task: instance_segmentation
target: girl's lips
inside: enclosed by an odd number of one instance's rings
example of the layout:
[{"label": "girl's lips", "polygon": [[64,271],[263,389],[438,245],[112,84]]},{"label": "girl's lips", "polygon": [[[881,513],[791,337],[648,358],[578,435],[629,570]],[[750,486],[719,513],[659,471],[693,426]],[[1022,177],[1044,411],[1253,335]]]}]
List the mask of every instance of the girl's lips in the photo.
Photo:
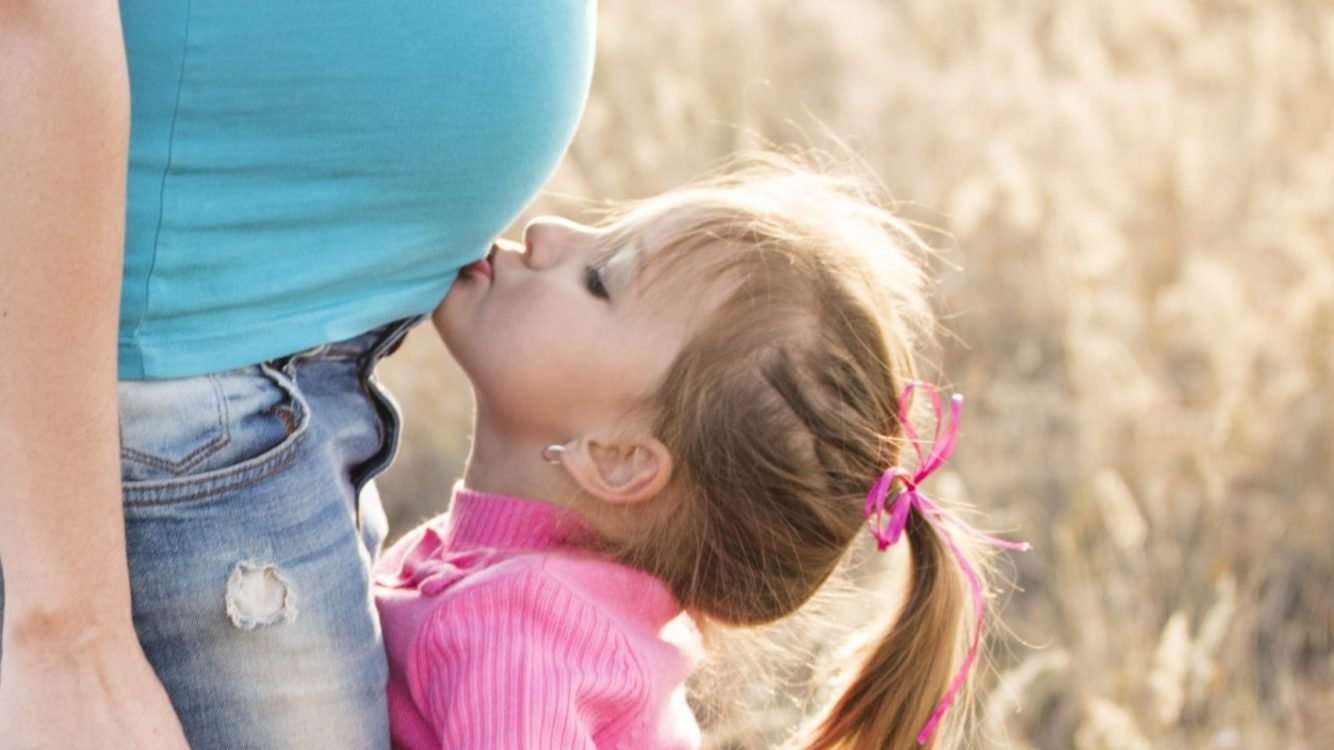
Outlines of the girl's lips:
[{"label": "girl's lips", "polygon": [[489,280],[493,278],[493,269],[489,260],[484,258],[470,264],[462,269],[461,273],[469,275],[483,275]]},{"label": "girl's lips", "polygon": [[486,257],[470,264],[461,269],[461,273],[471,275],[483,275],[489,280],[494,279],[494,269],[491,260],[496,250],[494,244]]}]

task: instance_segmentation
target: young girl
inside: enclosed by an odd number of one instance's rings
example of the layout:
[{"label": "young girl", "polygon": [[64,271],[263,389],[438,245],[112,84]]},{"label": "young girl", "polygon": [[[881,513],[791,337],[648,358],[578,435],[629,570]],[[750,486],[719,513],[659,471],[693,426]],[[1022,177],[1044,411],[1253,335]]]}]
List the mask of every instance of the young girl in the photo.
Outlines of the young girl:
[{"label": "young girl", "polygon": [[914,349],[930,322],[914,235],[851,181],[819,176],[769,157],[637,205],[599,229],[542,219],[526,227],[523,248],[502,245],[464,271],[432,319],[472,384],[477,402],[472,451],[449,513],[431,520],[398,543],[380,564],[377,596],[391,668],[389,700],[395,745],[407,748],[694,748],[700,733],[685,700],[684,683],[694,663],[691,618],[702,626],[766,624],[792,613],[816,593],[861,534],[875,533],[882,549],[906,533],[911,550],[911,581],[906,599],[847,687],[806,739],[808,748],[902,748],[939,741],[939,721],[959,689],[978,644],[982,591],[962,526],[915,489],[951,451],[959,401],[935,442],[917,440],[907,417],[913,388],[930,396],[939,430],[941,408],[933,390],[913,385]]}]

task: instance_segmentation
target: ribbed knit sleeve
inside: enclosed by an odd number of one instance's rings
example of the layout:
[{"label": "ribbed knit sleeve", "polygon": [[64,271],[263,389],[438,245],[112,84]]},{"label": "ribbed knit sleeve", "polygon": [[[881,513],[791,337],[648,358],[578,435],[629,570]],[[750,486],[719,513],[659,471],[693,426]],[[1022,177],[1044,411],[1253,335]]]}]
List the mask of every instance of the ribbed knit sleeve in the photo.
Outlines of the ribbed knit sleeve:
[{"label": "ribbed knit sleeve", "polygon": [[437,734],[441,747],[456,750],[565,750],[638,746],[626,720],[641,719],[648,707],[648,670],[628,641],[601,609],[543,571],[540,563],[487,578],[458,592],[436,611],[419,634],[413,652],[414,700]]}]

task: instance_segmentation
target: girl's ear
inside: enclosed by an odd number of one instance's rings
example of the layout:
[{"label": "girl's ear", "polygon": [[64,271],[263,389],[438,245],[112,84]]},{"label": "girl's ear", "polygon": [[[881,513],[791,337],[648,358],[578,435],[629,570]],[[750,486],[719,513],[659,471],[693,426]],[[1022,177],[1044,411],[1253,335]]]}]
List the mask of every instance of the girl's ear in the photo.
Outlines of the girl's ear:
[{"label": "girl's ear", "polygon": [[672,458],[666,446],[655,438],[647,437],[612,443],[583,438],[565,445],[559,461],[584,492],[603,501],[616,504],[629,504],[650,500],[662,492],[670,478],[672,470]]}]

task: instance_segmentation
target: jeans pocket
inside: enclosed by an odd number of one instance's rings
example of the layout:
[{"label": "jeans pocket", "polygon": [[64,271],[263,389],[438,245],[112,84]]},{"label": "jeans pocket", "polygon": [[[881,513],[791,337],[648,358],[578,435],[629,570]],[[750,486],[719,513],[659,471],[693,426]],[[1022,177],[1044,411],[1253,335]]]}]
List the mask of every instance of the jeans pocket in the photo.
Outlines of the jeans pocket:
[{"label": "jeans pocket", "polygon": [[272,474],[290,462],[307,429],[310,414],[304,398],[288,375],[266,364],[219,373],[175,380],[121,382],[119,390],[122,485],[126,505],[171,503],[207,498]]}]

